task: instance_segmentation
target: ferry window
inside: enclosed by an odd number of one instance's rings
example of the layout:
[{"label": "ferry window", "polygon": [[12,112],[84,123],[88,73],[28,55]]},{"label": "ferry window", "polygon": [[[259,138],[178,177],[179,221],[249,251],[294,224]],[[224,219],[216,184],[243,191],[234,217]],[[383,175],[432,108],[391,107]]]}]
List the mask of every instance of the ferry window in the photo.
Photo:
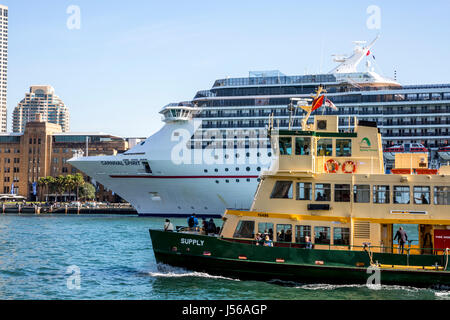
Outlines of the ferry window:
[{"label": "ferry window", "polygon": [[336,156],[338,157],[342,157],[351,156],[351,139],[336,139]]},{"label": "ferry window", "polygon": [[292,181],[276,181],[275,185],[271,194],[270,198],[275,198],[292,199],[293,188],[292,187]]},{"label": "ferry window", "polygon": [[390,189],[389,185],[374,185],[373,188],[373,202],[376,203],[384,204],[386,203],[390,203]]},{"label": "ferry window", "polygon": [[369,203],[370,201],[370,185],[354,185],[354,202],[359,203]]},{"label": "ferry window", "polygon": [[426,186],[414,186],[413,192],[414,196],[414,203],[417,204],[430,204],[430,187]]},{"label": "ferry window", "polygon": [[279,140],[279,144],[280,154],[283,155],[291,155],[292,153],[292,141],[291,137],[280,137]]},{"label": "ferry window", "polygon": [[262,234],[268,234],[270,239],[273,240],[273,233],[274,227],[273,223],[260,222],[262,223],[258,223],[258,232]]},{"label": "ferry window", "polygon": [[350,202],[350,185],[348,184],[335,184],[335,202]]},{"label": "ferry window", "polygon": [[331,185],[329,184],[315,184],[315,201],[331,201]]},{"label": "ferry window", "polygon": [[314,228],[315,238],[315,244],[330,244],[330,227],[323,227],[317,226]]},{"label": "ferry window", "polygon": [[311,139],[310,138],[296,137],[295,140],[295,155],[310,155],[311,147],[310,148],[311,143]]},{"label": "ferry window", "polygon": [[435,186],[434,189],[434,203],[438,205],[449,205],[450,203],[450,187],[444,186]]},{"label": "ferry window", "polygon": [[255,222],[253,221],[245,221],[241,220],[238,224],[233,236],[235,238],[254,238],[254,232]]},{"label": "ferry window", "polygon": [[306,243],[306,237],[307,235],[310,239],[311,241],[311,226],[303,225],[297,225],[295,229],[295,242],[298,243]]},{"label": "ferry window", "polygon": [[284,242],[291,242],[292,240],[292,225],[288,224],[277,224],[276,228],[277,234],[277,240],[275,241]]},{"label": "ferry window", "polygon": [[320,156],[332,156],[332,139],[319,139],[317,142],[317,155]]},{"label": "ferry window", "polygon": [[302,183],[298,182],[296,188],[296,199],[299,200],[312,200],[312,183]]},{"label": "ferry window", "polygon": [[393,195],[395,205],[396,204],[409,204],[410,202],[410,190],[409,186],[394,186]]},{"label": "ferry window", "polygon": [[348,228],[334,228],[333,233],[334,245],[349,245],[350,243],[350,229]]}]

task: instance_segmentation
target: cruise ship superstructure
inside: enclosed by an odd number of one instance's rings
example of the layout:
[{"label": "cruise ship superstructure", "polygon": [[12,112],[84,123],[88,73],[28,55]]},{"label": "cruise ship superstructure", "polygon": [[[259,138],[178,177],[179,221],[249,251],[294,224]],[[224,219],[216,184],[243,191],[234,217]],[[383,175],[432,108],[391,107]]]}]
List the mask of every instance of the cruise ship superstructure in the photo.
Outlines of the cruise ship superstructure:
[{"label": "cruise ship superstructure", "polygon": [[[273,157],[267,131],[269,121],[281,129],[300,129],[304,111],[298,108],[292,113],[288,107],[292,102],[311,99],[310,94],[321,85],[326,91],[327,98],[335,104],[338,109],[322,108],[315,110],[316,115],[339,115],[339,132],[352,132],[356,120],[376,121],[382,135],[384,148],[410,143],[419,143],[429,150],[429,162],[434,168],[447,161],[444,157],[449,152],[438,152],[448,146],[450,117],[450,84],[432,85],[403,86],[395,80],[379,75],[372,67],[370,50],[377,39],[366,45],[360,41],[355,43],[353,54],[347,57],[335,56],[334,61],[340,64],[327,74],[287,76],[278,71],[250,72],[248,77],[216,80],[211,89],[199,91],[191,101],[169,104],[160,111],[165,124],[159,131],[140,144],[122,154],[114,156],[78,157],[70,159],[70,163],[132,204],[140,215],[172,216],[196,214],[200,216],[220,216],[226,208],[249,209],[259,180],[259,173],[269,167]],[[357,66],[365,59],[366,71],[358,71]],[[386,171],[394,165],[386,159]],[[314,112],[309,121],[314,121]]]}]

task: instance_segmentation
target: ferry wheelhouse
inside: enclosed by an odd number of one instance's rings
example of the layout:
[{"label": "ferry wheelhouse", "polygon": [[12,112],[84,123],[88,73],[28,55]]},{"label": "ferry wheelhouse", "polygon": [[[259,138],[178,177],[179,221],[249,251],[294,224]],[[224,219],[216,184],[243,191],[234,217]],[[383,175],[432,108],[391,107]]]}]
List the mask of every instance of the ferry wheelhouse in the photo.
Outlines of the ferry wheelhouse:
[{"label": "ferry wheelhouse", "polygon": [[[156,261],[196,270],[242,278],[283,279],[305,282],[350,283],[366,283],[368,278],[367,267],[379,269],[381,284],[394,284],[424,286],[439,285],[450,285],[450,273],[448,269],[448,256],[450,245],[450,166],[443,166],[438,170],[428,169],[428,157],[424,154],[405,153],[396,155],[394,168],[391,174],[385,174],[384,167],[381,135],[376,123],[365,121],[355,122],[354,132],[339,132],[337,116],[316,115],[313,123],[308,124],[307,118],[302,120],[302,130],[280,130],[270,127],[271,142],[277,156],[270,170],[263,172],[250,210],[227,209],[222,217],[223,225],[219,235],[207,235],[187,229],[181,229],[177,232],[150,231]],[[398,225],[404,226],[413,225],[417,227],[418,238],[416,244],[407,243],[402,249],[394,242],[394,234]],[[261,235],[267,240],[255,239]]]}]

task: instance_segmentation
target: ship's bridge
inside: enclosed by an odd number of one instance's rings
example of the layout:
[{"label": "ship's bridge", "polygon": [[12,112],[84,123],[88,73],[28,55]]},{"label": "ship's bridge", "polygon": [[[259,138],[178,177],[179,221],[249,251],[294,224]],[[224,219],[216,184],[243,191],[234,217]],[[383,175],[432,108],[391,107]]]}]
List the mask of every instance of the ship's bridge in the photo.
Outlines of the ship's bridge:
[{"label": "ship's bridge", "polygon": [[163,108],[159,113],[163,115],[163,122],[190,121],[193,117],[200,109],[194,104],[190,102],[182,102],[178,103],[172,103],[165,106]]},{"label": "ship's bridge", "polygon": [[274,172],[299,175],[303,173],[307,175],[326,173],[346,174],[350,173],[365,174],[379,174],[384,172],[381,138],[375,123],[364,121],[360,121],[353,132],[338,132],[338,117],[316,115],[313,124],[309,125],[303,130],[271,130],[272,144],[276,149],[275,151],[278,155],[278,161],[274,162],[269,174],[273,174]]}]

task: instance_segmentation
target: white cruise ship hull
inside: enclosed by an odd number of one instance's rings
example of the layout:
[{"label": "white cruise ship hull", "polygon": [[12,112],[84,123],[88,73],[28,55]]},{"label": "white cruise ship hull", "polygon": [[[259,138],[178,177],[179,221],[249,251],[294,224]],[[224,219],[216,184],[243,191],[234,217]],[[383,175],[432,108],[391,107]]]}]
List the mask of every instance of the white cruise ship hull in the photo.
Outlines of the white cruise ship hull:
[{"label": "white cruise ship hull", "polygon": [[[235,208],[246,209],[250,208],[257,186],[259,173],[269,166],[271,159],[266,159],[269,163],[263,166],[259,163],[251,163],[250,159],[245,157],[245,150],[232,150],[242,155],[241,160],[230,159],[227,164],[223,156],[213,160],[219,163],[209,163],[204,159],[195,159],[193,152],[205,152],[201,150],[186,150],[191,153],[191,160],[186,163],[177,163],[177,155],[175,161],[173,154],[180,145],[179,135],[173,132],[189,133],[189,138],[194,131],[194,125],[193,121],[177,124],[167,124],[158,132],[147,139],[143,145],[136,146],[125,153],[114,156],[99,156],[71,158],[69,163],[126,200],[136,209],[139,215],[158,216],[187,216],[195,213],[200,216],[221,216],[226,208]],[[147,161],[151,169],[151,173],[146,172],[143,163]]]}]

